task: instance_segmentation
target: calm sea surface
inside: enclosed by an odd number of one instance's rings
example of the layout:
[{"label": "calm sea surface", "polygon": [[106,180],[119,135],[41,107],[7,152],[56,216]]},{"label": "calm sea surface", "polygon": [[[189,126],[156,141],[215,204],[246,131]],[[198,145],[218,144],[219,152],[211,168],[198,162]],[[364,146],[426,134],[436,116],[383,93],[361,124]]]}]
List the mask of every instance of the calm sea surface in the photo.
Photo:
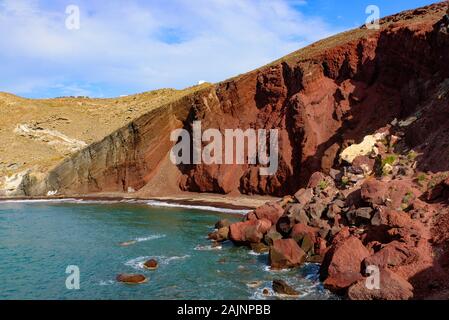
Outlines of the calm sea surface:
[{"label": "calm sea surface", "polygon": [[[231,243],[226,243],[220,248],[212,248],[206,237],[217,220],[224,218],[239,221],[240,215],[187,208],[156,207],[141,203],[0,202],[0,299],[267,299],[277,299],[275,295],[267,297],[262,295],[262,289],[271,287],[271,281],[276,278],[284,279],[301,292],[300,299],[328,299],[333,297],[318,282],[318,265],[307,264],[299,270],[272,272],[266,267],[267,255],[256,255],[247,249],[234,247]],[[118,273],[143,273],[150,279],[147,283],[139,285],[127,285],[115,282]],[[80,290],[70,290],[66,288],[66,268],[70,265],[78,266],[80,271]],[[142,269],[142,263],[151,258],[158,259],[160,266],[155,272]],[[131,246],[120,246],[121,242],[133,241]]]}]

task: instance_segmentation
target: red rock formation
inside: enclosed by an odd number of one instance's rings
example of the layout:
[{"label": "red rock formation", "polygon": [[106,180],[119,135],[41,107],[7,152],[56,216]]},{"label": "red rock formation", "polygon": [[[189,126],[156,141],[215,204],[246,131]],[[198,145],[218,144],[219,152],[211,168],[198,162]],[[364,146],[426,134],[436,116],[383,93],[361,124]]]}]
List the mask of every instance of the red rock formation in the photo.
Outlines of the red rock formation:
[{"label": "red rock formation", "polygon": [[269,258],[269,263],[272,269],[279,269],[297,267],[303,264],[306,260],[306,254],[293,239],[279,239],[273,241],[273,245],[270,247]]},{"label": "red rock formation", "polygon": [[275,225],[284,212],[284,210],[282,206],[275,202],[270,202],[263,206],[258,208],[254,211],[255,216],[259,219],[265,219],[270,220],[271,224]]},{"label": "red rock formation", "polygon": [[365,279],[360,280],[348,289],[348,297],[352,300],[410,300],[413,296],[413,288],[411,284],[401,277],[394,273],[386,269],[380,269],[379,288],[367,288],[366,281]]},{"label": "red rock formation", "polygon": [[347,288],[364,277],[362,275],[362,261],[369,256],[369,251],[363,246],[362,242],[353,236],[352,236],[345,239],[340,243],[336,244],[332,249],[328,251],[325,257],[322,268],[327,270],[326,278],[324,282],[324,285],[334,291],[339,291]]},{"label": "red rock formation", "polygon": [[229,234],[229,238],[234,242],[238,244],[254,243],[258,243],[262,240],[265,233],[267,233],[271,226],[271,221],[264,219],[258,220],[250,220],[233,224],[230,227]]},{"label": "red rock formation", "polygon": [[[375,31],[360,28],[319,42],[260,69],[226,81],[182,99],[166,108],[160,108],[131,122],[128,127],[119,130],[103,141],[93,145],[62,164],[50,173],[45,190],[59,190],[60,194],[70,195],[109,191],[126,191],[130,188],[149,194],[165,187],[171,192],[180,190],[202,192],[283,195],[292,194],[304,185],[313,172],[320,171],[327,173],[337,160],[338,150],[353,142],[359,142],[366,134],[374,132],[396,118],[400,120],[418,114],[417,120],[403,130],[408,144],[424,153],[417,168],[437,170],[449,169],[446,161],[439,161],[447,152],[447,137],[445,133],[449,120],[446,110],[449,69],[446,59],[449,53],[449,37],[438,32],[434,26],[444,11],[444,4],[437,4],[417,11],[409,11],[382,20],[381,30]],[[278,129],[280,142],[279,169],[274,176],[260,176],[259,165],[206,164],[171,166],[167,155],[172,145],[168,138],[172,129],[182,127],[191,131],[193,120],[202,120],[202,129],[217,128],[223,133],[225,129]]]}]

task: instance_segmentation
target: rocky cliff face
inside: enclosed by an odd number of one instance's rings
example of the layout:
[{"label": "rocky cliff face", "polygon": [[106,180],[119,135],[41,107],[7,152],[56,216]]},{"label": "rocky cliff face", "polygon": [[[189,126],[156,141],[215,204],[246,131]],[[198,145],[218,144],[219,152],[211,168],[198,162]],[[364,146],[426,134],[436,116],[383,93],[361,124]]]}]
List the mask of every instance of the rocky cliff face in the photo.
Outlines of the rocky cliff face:
[{"label": "rocky cliff face", "polygon": [[[165,106],[149,112],[131,122],[126,126],[116,131],[99,142],[91,145],[66,160],[49,172],[48,176],[41,184],[37,184],[31,187],[31,194],[41,194],[48,191],[66,195],[82,195],[105,192],[128,192],[133,193],[139,190],[161,175],[160,170],[164,162],[168,162],[167,155],[170,151],[172,144],[170,140],[170,133],[183,125],[183,122],[187,121],[190,111],[190,106],[197,105],[207,107],[209,102],[213,97],[211,89],[207,87]],[[176,167],[172,165],[166,171],[176,171]],[[170,182],[166,181],[163,187],[168,188]]]},{"label": "rocky cliff face", "polygon": [[[402,119],[419,112],[425,117],[422,110],[435,109],[435,100],[449,73],[447,61],[448,37],[435,31],[433,26],[441,14],[439,4],[431,7],[401,14],[384,20],[380,31],[357,30],[315,44],[278,62],[240,77],[218,84],[215,89],[218,99],[218,106],[211,112],[197,111],[194,119],[200,119],[211,128],[276,128],[280,130],[280,165],[277,174],[271,177],[260,176],[256,166],[241,166],[235,167],[223,165],[211,166],[199,165],[184,169],[183,189],[204,192],[228,192],[237,191],[247,194],[259,194],[282,195],[293,192],[305,183],[313,172],[319,170],[327,172],[337,160],[339,150],[351,143],[360,141],[363,137],[397,118]],[[430,134],[438,129],[434,126],[417,124],[409,130],[416,133],[410,136],[410,141],[413,145],[422,144]],[[423,168],[433,167],[422,164]]]},{"label": "rocky cliff face", "polygon": [[[440,32],[435,26],[445,10],[442,3],[382,19],[381,30],[357,29],[319,42],[262,68],[194,93],[165,107],[149,112],[103,140],[79,152],[50,172],[44,184],[31,190],[31,195],[54,190],[62,194],[81,194],[99,192],[139,190],[149,184],[144,190],[152,190],[151,183],[168,176],[167,186],[172,190],[200,192],[258,194],[279,196],[293,193],[306,183],[313,172],[320,171],[327,173],[339,160],[337,156],[342,149],[351,144],[360,142],[364,137],[396,119],[405,120],[411,117],[416,120],[406,132],[406,143],[424,153],[417,163],[421,170],[445,170],[448,165],[438,160],[447,150],[446,126],[441,126],[449,119],[446,112],[449,71],[447,63],[449,36]],[[224,133],[224,129],[279,129],[279,168],[274,176],[260,176],[258,165],[180,165],[175,168],[167,159],[172,144],[169,140],[171,129],[182,127],[192,132],[193,120],[201,120],[203,129],[214,128]]]}]

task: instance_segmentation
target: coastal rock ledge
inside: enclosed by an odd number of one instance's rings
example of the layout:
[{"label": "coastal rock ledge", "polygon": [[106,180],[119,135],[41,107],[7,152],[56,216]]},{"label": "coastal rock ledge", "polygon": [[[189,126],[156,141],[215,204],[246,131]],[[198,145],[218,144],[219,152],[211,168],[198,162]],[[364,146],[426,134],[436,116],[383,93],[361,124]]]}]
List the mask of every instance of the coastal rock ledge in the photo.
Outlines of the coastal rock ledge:
[{"label": "coastal rock ledge", "polygon": [[[449,172],[423,173],[417,169],[414,151],[401,149],[400,126],[389,125],[381,129],[384,139],[375,143],[376,152],[361,156],[352,163],[343,160],[332,168],[332,175],[321,172],[313,173],[306,186],[291,196],[286,196],[279,200],[270,202],[246,214],[243,221],[231,224],[216,231],[222,241],[231,240],[235,245],[256,248],[261,246],[269,248],[268,263],[272,269],[297,268],[302,266],[305,262],[320,263],[320,278],[326,288],[336,294],[349,299],[420,299],[432,296],[442,297],[447,293],[449,272],[446,260],[449,255],[447,246],[449,219]],[[372,164],[366,171],[361,170],[360,164]],[[383,170],[386,165],[391,169]]]}]

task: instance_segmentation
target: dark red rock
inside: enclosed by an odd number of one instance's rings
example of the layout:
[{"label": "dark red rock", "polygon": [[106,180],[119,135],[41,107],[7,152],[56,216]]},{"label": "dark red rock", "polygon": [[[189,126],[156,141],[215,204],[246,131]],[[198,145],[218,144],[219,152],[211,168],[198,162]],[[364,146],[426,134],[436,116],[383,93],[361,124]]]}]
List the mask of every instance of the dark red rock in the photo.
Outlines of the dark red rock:
[{"label": "dark red rock", "polygon": [[414,225],[414,224],[409,214],[384,207],[380,206],[376,211],[373,217],[372,216],[371,224],[375,226],[386,226],[390,227],[395,228],[409,227]]},{"label": "dark red rock", "polygon": [[375,266],[379,268],[395,267],[408,264],[414,261],[417,257],[417,255],[412,248],[409,248],[405,243],[396,241],[392,241],[382,247],[379,251],[372,255],[366,258],[363,262],[365,268],[368,266]]},{"label": "dark red rock", "polygon": [[297,242],[301,242],[305,235],[308,235],[313,242],[314,244],[316,241],[317,235],[319,230],[316,228],[314,228],[304,224],[295,224],[292,229],[290,234],[290,238],[294,239]]},{"label": "dark red rock", "polygon": [[354,283],[363,278],[361,273],[362,265],[362,261],[369,256],[369,251],[365,248],[360,240],[353,236],[347,238],[336,244],[326,253],[321,270],[321,274],[324,279],[324,286],[334,292],[340,292],[350,287]]},{"label": "dark red rock", "polygon": [[354,168],[357,173],[367,174],[371,174],[374,168],[375,163],[375,159],[370,158],[366,156],[358,156],[353,160],[352,164],[352,168]]},{"label": "dark red rock", "polygon": [[306,254],[293,239],[282,239],[278,240],[274,240],[273,244],[270,248],[269,259],[269,263],[272,269],[280,269],[297,267],[303,264],[306,260]]},{"label": "dark red rock", "polygon": [[275,225],[284,212],[284,210],[280,204],[276,202],[270,202],[258,208],[254,211],[254,213],[258,219],[265,219],[270,220],[273,225]]},{"label": "dark red rock", "polygon": [[255,243],[259,243],[263,238],[264,234],[268,232],[271,227],[271,222],[265,219],[261,219],[259,220],[247,220],[249,221],[235,223],[230,226],[229,239],[238,244]]},{"label": "dark red rock", "polygon": [[116,278],[117,281],[120,282],[127,284],[141,284],[147,282],[147,278],[143,275],[139,274],[118,274]]},{"label": "dark red rock", "polygon": [[385,205],[386,200],[388,196],[388,184],[382,182],[375,179],[367,179],[363,184],[361,188],[361,195],[364,200],[369,203],[373,205]]},{"label": "dark red rock", "polygon": [[144,264],[144,266],[145,268],[150,270],[154,270],[158,268],[158,264],[157,260],[153,259],[151,259],[147,261]]},{"label": "dark red rock", "polygon": [[366,284],[366,279],[362,279],[350,287],[348,291],[348,297],[352,300],[408,300],[413,298],[413,288],[411,284],[401,277],[390,270],[384,269],[380,269],[380,282],[379,289],[369,289]]},{"label": "dark red rock", "polygon": [[409,206],[411,202],[415,199],[417,192],[413,186],[412,180],[394,180],[389,182],[372,179],[367,179],[361,187],[361,195],[363,200],[374,206],[378,206],[383,205],[395,210],[401,210]]},{"label": "dark red rock", "polygon": [[315,189],[317,187],[323,184],[324,185],[328,183],[329,179],[326,175],[321,172],[314,172],[309,179],[307,186],[307,188]]}]

